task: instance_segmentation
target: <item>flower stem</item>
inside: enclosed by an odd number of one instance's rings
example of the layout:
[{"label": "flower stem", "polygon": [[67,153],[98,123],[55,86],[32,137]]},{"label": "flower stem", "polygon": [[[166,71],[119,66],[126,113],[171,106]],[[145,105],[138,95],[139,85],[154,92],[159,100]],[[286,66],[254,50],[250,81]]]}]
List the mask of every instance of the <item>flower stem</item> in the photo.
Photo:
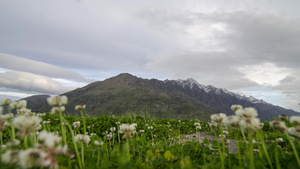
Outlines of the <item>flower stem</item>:
[{"label": "flower stem", "polygon": [[59,114],[61,126],[62,135],[63,139],[63,143],[66,144],[67,144],[66,137],[66,133],[65,129],[63,125],[64,119],[62,115],[62,111],[59,111]]},{"label": "flower stem", "polygon": [[84,132],[83,134],[86,135],[86,127],[85,120],[82,110],[80,110],[80,113],[82,117],[83,122]]},{"label": "flower stem", "polygon": [[300,167],[300,163],[299,156],[297,152],[297,150],[293,141],[294,140],[290,140],[292,139],[288,136],[287,132],[286,134],[292,148],[296,159],[299,167]]}]

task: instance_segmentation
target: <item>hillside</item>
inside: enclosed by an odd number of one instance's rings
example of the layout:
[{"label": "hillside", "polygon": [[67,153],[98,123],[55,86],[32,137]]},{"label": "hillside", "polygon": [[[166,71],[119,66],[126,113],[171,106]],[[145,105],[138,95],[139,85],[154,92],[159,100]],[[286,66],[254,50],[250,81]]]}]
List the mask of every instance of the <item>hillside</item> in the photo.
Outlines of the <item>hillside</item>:
[{"label": "hillside", "polygon": [[[204,86],[192,79],[182,80],[168,80],[162,81],[155,79],[142,79],[126,73],[104,80],[92,83],[86,86],[63,94],[67,96],[69,100],[65,113],[71,115],[77,114],[74,107],[79,104],[86,104],[86,109],[83,111],[90,116],[98,116],[102,114],[113,115],[121,115],[127,112],[131,112],[139,114],[145,113],[158,118],[196,118],[208,121],[210,114],[222,112],[228,114],[234,114],[230,107],[233,104],[240,104],[246,107],[254,107],[258,110],[259,116],[262,120],[268,120],[272,119],[280,114],[295,115],[297,112],[272,105],[263,101],[250,97],[241,96],[237,94],[230,92],[225,89],[216,88],[212,86]],[[46,103],[46,96],[33,96],[28,98],[28,107],[37,112],[42,112],[49,111],[50,107]]]}]

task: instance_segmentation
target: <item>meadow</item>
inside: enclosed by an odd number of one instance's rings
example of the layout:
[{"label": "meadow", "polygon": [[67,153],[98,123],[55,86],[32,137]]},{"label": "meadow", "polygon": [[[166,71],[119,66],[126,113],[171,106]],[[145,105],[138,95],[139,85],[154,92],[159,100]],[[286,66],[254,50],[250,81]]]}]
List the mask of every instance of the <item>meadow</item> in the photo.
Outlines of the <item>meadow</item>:
[{"label": "meadow", "polygon": [[[228,116],[222,113],[211,115],[211,122],[201,122],[201,119],[184,119],[180,120],[168,119],[156,119],[146,116],[137,116],[133,114],[127,114],[120,117],[102,115],[98,117],[85,117],[84,113],[85,105],[77,105],[75,108],[79,114],[75,116],[64,116],[65,106],[68,99],[64,96],[53,96],[48,99],[48,104],[54,107],[50,112],[42,113],[34,113],[25,107],[27,102],[23,100],[16,102],[4,99],[0,108],[0,139],[1,143],[0,152],[0,169],[19,168],[70,168],[78,169],[101,168],[139,168],[143,169],[160,168],[174,168],[190,169],[194,168],[213,169],[231,169],[248,168],[295,169],[300,168],[299,154],[300,150],[300,116],[289,117],[282,115],[273,121],[267,122],[261,122],[257,117],[257,111],[253,108],[244,108],[238,104],[231,107],[236,115]],[[234,145],[236,151],[232,151],[230,146]],[[2,115],[4,109],[9,112]],[[207,134],[212,137],[206,138]]]}]

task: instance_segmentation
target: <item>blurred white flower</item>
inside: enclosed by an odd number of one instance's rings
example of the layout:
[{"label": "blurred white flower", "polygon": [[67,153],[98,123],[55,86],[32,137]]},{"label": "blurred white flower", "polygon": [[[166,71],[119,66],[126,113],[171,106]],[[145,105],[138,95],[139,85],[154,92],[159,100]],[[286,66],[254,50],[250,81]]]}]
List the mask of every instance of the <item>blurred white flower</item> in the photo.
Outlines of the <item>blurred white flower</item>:
[{"label": "blurred white flower", "polygon": [[110,130],[111,132],[115,132],[116,131],[116,127],[111,127]]},{"label": "blurred white flower", "polygon": [[35,126],[39,125],[41,123],[42,119],[40,117],[34,116],[26,116],[22,115],[24,116],[19,116],[14,118],[13,120],[13,124],[16,128],[20,130],[20,136],[25,136],[26,134],[30,134],[35,128]]},{"label": "blurred white flower", "polygon": [[18,116],[19,115],[32,115],[31,109],[23,108],[19,109],[17,111]]},{"label": "blurred white flower", "polygon": [[1,104],[5,106],[9,105],[12,101],[13,100],[7,99],[3,99],[1,102]]},{"label": "blurred white flower", "polygon": [[231,108],[233,111],[236,111],[242,109],[244,108],[240,105],[232,105]]},{"label": "blurred white flower", "polygon": [[239,128],[240,126],[240,117],[235,115],[230,115],[232,116],[227,116],[223,121],[223,123],[226,127],[231,128]]},{"label": "blurred white flower", "polygon": [[200,124],[201,123],[198,122],[194,123],[194,126],[200,126]]},{"label": "blurred white flower", "polygon": [[293,124],[300,125],[300,116],[291,116],[290,118],[290,122]]},{"label": "blurred white flower", "polygon": [[80,126],[80,121],[77,121],[73,123],[74,128],[79,128]]},{"label": "blurred white flower", "polygon": [[137,123],[135,123],[130,125],[128,124],[121,124],[119,129],[119,133],[124,133],[123,138],[126,138],[131,137],[131,133],[132,135],[135,130],[137,125],[135,124]]},{"label": "blurred white flower", "polygon": [[74,136],[75,143],[76,142],[83,142],[87,144],[90,142],[90,137],[87,135],[77,134],[79,135]]},{"label": "blurred white flower", "polygon": [[8,141],[6,145],[8,146],[12,146],[12,147],[20,145],[21,141],[20,143],[20,140],[15,140],[17,139],[14,140],[9,142]]},{"label": "blurred white flower", "polygon": [[222,113],[218,113],[220,114],[214,114],[210,116],[212,122],[220,123],[226,118],[226,114]]},{"label": "blurred white flower", "polygon": [[281,132],[282,132],[286,131],[287,127],[285,123],[286,122],[280,121],[272,121],[270,122],[269,123],[270,127],[275,128],[273,129],[277,129]]},{"label": "blurred white flower", "polygon": [[14,102],[14,101],[10,103],[11,110],[12,109],[17,109],[26,108],[27,104],[27,101],[25,100],[21,100]]},{"label": "blurred white flower", "polygon": [[52,106],[61,106],[67,104],[68,100],[67,96],[63,96],[65,95],[61,96],[54,96],[47,98],[48,104]]},{"label": "blurred white flower", "polygon": [[52,133],[45,131],[41,131],[38,136],[38,140],[48,148],[52,148],[55,147],[56,144],[60,143],[61,139],[62,138]]},{"label": "blurred white flower", "polygon": [[249,118],[256,117],[257,117],[258,114],[257,113],[256,109],[255,109],[251,107],[247,107],[247,108],[237,110],[235,113],[237,115],[241,117]]},{"label": "blurred white flower", "polygon": [[76,105],[75,108],[75,110],[81,111],[81,110],[85,109],[86,105]]},{"label": "blurred white flower", "polygon": [[255,130],[260,129],[260,120],[257,118],[242,118],[240,122],[241,128],[244,130],[250,129],[251,130]]},{"label": "blurred white flower", "polygon": [[287,120],[288,118],[288,116],[284,114],[280,115],[279,114],[279,118],[282,120]]},{"label": "blurred white flower", "polygon": [[43,151],[37,149],[32,148],[28,149],[25,150],[19,152],[19,164],[21,167],[22,168],[26,168],[41,167],[43,166],[43,162],[47,156],[47,154]]},{"label": "blurred white flower", "polygon": [[148,126],[149,131],[150,130],[153,130],[153,126]]},{"label": "blurred white flower", "polygon": [[65,111],[65,106],[54,106],[56,107],[52,107],[51,112],[51,114],[59,114],[57,113],[61,112]]},{"label": "blurred white flower", "polygon": [[101,146],[105,143],[104,142],[96,140],[95,142],[94,140],[94,144],[97,146]]},{"label": "blurred white flower", "polygon": [[19,161],[18,157],[19,155],[19,151],[9,150],[7,151],[1,155],[1,161],[6,164],[15,164]]},{"label": "blurred white flower", "polygon": [[292,127],[287,129],[287,132],[290,136],[295,137],[298,139],[300,139],[300,127],[299,126],[297,127]]},{"label": "blurred white flower", "polygon": [[196,126],[196,130],[200,130],[201,128],[201,126]]}]

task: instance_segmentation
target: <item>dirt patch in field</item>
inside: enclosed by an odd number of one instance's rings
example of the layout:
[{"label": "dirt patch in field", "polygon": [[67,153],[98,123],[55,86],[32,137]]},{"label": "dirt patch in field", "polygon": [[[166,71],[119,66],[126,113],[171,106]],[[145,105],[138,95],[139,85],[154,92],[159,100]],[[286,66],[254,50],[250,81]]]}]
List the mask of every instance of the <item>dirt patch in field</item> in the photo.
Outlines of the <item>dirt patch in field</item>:
[{"label": "dirt patch in field", "polygon": [[[209,142],[213,142],[211,141],[216,140],[216,137],[207,132],[199,132],[198,134],[200,135],[197,136],[196,134],[186,135],[182,137],[181,138],[181,142],[193,141],[197,141],[200,140],[200,143],[203,143],[206,138],[207,138]],[[226,146],[229,150],[230,154],[236,154],[237,152],[236,141],[233,139],[227,139],[231,142],[227,145]],[[221,142],[223,140],[220,138],[217,139]],[[198,137],[199,136],[200,136],[200,139],[198,139]],[[211,145],[212,144],[208,145],[211,146]]]}]

